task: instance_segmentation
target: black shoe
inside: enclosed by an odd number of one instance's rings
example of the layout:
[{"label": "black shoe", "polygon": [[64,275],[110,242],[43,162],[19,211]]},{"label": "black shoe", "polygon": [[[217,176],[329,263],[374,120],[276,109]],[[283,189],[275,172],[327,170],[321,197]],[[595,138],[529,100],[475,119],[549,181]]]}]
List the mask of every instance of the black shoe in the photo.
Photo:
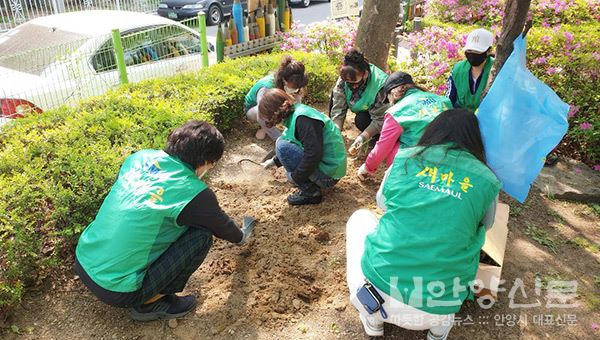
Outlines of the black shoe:
[{"label": "black shoe", "polygon": [[195,295],[189,295],[181,297],[173,294],[164,296],[155,302],[134,307],[129,310],[132,318],[137,321],[151,321],[159,319],[173,319],[182,317],[192,311],[196,306],[197,301]]},{"label": "black shoe", "polygon": [[322,199],[322,194],[320,189],[316,185],[311,188],[307,190],[300,190],[299,192],[289,195],[287,199],[290,205],[298,205],[317,204],[321,203]]}]

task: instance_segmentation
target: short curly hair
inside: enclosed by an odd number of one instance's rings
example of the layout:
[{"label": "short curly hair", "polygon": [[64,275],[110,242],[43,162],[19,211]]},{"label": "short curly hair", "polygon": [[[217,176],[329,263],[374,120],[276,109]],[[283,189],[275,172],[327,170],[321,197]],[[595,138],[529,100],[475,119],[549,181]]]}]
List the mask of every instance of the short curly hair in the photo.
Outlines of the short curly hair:
[{"label": "short curly hair", "polygon": [[193,120],[187,122],[170,133],[164,151],[168,154],[177,158],[193,167],[194,169],[207,163],[217,162],[222,156],[224,151],[224,138],[218,129],[205,121]]}]

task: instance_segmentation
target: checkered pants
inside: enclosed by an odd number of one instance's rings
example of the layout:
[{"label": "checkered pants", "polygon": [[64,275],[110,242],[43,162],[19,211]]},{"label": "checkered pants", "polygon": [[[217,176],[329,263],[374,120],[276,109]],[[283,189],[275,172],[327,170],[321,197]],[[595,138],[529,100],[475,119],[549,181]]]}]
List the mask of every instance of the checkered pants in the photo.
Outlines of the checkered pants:
[{"label": "checkered pants", "polygon": [[75,270],[79,275],[83,283],[103,302],[118,307],[129,307],[138,306],[158,294],[173,294],[182,291],[190,278],[204,260],[212,244],[212,233],[202,228],[189,227],[187,231],[183,234],[155,261],[148,268],[140,289],[134,292],[122,293],[109,291],[99,286],[90,278],[76,260]]}]

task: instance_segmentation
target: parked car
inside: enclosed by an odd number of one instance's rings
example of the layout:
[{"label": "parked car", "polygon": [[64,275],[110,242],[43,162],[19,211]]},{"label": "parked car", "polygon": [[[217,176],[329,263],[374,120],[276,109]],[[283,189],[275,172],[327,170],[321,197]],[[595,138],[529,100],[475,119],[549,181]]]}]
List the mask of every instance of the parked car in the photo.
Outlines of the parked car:
[{"label": "parked car", "polygon": [[[5,118],[16,118],[28,112],[38,112],[67,103],[76,103],[79,99],[100,94],[120,83],[111,36],[112,29],[119,29],[124,52],[128,78],[130,82],[170,75],[201,68],[200,41],[198,32],[179,23],[154,15],[122,11],[81,11],[36,18],[15,28],[0,36],[0,102],[1,116]],[[216,61],[213,44],[209,43],[209,60]]]},{"label": "parked car", "polygon": [[[195,17],[201,12],[206,13],[207,24],[211,25],[215,25],[223,21],[224,17],[231,15],[233,0],[163,0],[158,6],[157,12],[160,16],[175,20],[180,20]],[[241,2],[244,10],[247,11],[248,0],[242,0]]]},{"label": "parked car", "polygon": [[[310,0],[288,0],[288,3],[291,5],[298,5],[305,8],[309,6],[310,5],[312,1]],[[332,0],[327,0],[325,1],[329,2]],[[326,0],[322,0],[324,1]]]}]

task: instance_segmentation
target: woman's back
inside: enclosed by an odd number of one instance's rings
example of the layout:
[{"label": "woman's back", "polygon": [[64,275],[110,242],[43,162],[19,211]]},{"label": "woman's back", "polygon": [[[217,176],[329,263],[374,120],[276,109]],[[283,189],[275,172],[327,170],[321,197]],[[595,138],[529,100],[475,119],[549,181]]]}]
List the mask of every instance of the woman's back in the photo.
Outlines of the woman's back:
[{"label": "woman's back", "polygon": [[383,187],[383,193],[387,210],[379,222],[378,229],[367,237],[362,264],[364,274],[374,285],[396,299],[432,314],[448,314],[458,311],[462,303],[469,295],[467,285],[475,276],[479,260],[479,252],[484,241],[485,229],[480,222],[499,191],[500,184],[489,168],[469,152],[452,148],[453,144],[430,146],[420,154],[416,155],[423,147],[408,148],[399,151]]}]

